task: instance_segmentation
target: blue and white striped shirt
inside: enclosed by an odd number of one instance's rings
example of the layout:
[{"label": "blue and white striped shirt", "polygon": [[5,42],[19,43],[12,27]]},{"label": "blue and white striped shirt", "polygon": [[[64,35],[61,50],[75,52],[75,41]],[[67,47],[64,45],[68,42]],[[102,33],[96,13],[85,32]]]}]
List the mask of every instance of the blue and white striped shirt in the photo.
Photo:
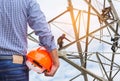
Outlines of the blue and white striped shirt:
[{"label": "blue and white striped shirt", "polygon": [[34,30],[36,35],[38,35],[40,40],[40,44],[46,47],[49,51],[55,48],[56,48],[56,46],[54,42],[54,39],[48,26],[48,22],[47,24],[45,17],[43,13],[40,9],[39,4],[35,1],[37,0],[0,0],[0,54],[5,54],[9,55],[16,54],[20,54],[25,55],[27,52],[27,24]]}]

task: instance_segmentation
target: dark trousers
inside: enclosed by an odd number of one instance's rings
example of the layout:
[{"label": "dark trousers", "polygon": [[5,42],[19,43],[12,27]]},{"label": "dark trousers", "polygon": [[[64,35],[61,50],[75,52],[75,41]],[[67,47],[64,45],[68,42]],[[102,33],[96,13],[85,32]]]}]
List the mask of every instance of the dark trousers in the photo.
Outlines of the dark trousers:
[{"label": "dark trousers", "polygon": [[20,64],[14,64],[13,65],[12,60],[0,60],[0,81],[29,81],[29,70],[25,64],[26,63]]}]

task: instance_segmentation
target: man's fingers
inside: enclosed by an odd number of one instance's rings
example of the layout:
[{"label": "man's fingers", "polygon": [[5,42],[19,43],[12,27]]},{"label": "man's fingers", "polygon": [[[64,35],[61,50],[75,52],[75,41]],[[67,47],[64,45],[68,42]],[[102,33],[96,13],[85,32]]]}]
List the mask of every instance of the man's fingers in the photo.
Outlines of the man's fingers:
[{"label": "man's fingers", "polygon": [[50,72],[45,72],[45,76],[52,76],[50,77],[54,76],[58,68],[59,67],[53,66],[52,67]]}]

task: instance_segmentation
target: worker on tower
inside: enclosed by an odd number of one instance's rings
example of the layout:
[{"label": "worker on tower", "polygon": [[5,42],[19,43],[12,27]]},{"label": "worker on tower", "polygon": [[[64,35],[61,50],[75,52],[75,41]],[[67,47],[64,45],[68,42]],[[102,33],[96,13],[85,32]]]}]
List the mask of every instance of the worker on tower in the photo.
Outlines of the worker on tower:
[{"label": "worker on tower", "polygon": [[63,46],[63,39],[65,39],[70,42],[71,42],[68,38],[67,39],[65,34],[62,34],[57,40],[57,44],[59,45],[59,49],[57,50],[60,50]]},{"label": "worker on tower", "polygon": [[113,44],[111,48],[112,51],[115,52],[118,46],[118,39],[120,38],[116,37],[115,38],[111,38],[111,41],[113,41]]},{"label": "worker on tower", "polygon": [[[101,17],[105,20],[109,20],[107,19],[111,20],[114,20],[114,17],[111,7],[107,7],[103,9],[102,8],[102,12]],[[98,15],[98,19],[101,25],[103,23],[103,19],[102,21]]]}]

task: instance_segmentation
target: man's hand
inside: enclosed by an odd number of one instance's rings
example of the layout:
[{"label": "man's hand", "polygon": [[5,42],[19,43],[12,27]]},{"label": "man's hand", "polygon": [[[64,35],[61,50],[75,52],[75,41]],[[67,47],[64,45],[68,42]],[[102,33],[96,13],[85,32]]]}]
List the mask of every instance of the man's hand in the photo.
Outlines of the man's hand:
[{"label": "man's hand", "polygon": [[50,72],[45,72],[45,76],[51,76],[51,77],[55,75],[56,72],[59,67],[59,60],[57,52],[57,49],[55,49],[50,52],[53,63],[51,68]]}]

